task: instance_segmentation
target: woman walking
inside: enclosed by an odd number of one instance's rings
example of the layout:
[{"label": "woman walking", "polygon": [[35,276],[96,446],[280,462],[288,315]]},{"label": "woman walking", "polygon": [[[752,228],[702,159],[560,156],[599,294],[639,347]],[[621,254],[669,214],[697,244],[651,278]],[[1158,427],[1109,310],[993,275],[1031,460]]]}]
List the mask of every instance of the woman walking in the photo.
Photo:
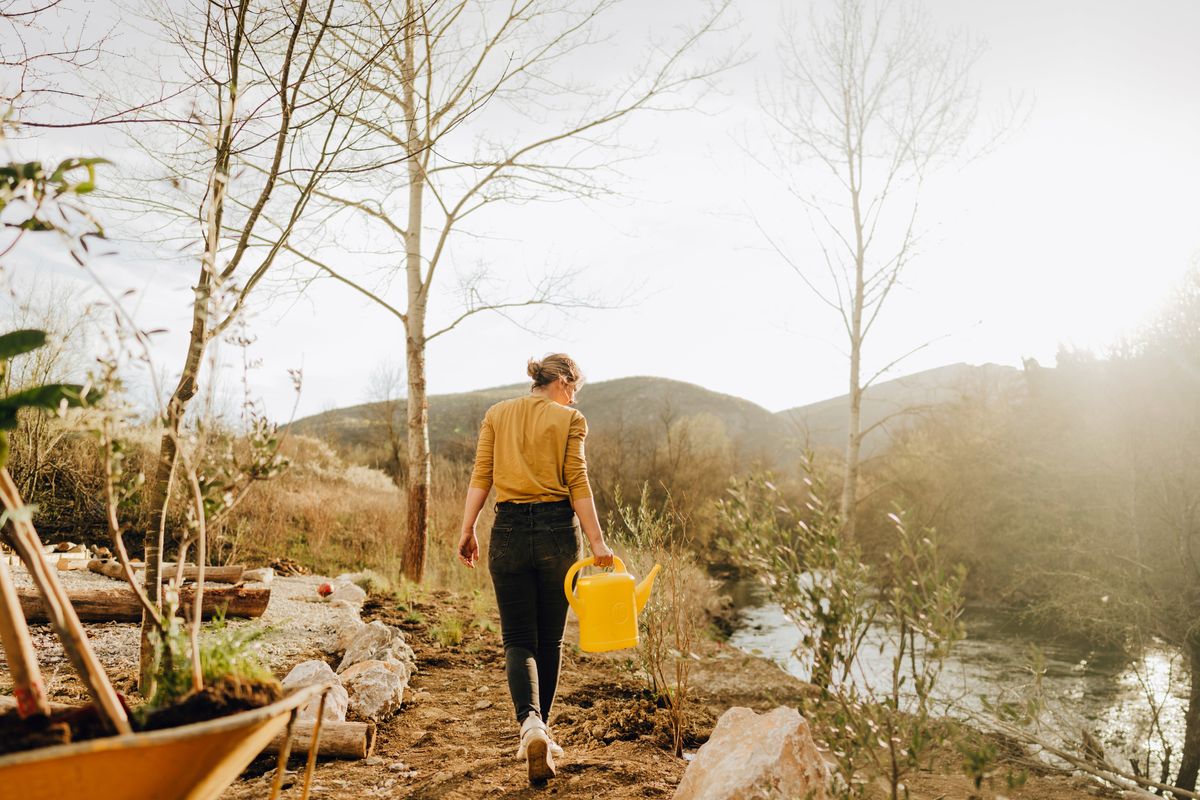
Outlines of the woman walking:
[{"label": "woman walking", "polygon": [[530,782],[542,782],[555,775],[554,757],[563,755],[547,727],[558,681],[562,640],[568,606],[564,591],[564,577],[579,555],[579,526],[587,537],[598,567],[612,566],[613,555],[604,540],[588,479],[584,449],[587,425],[582,414],[571,407],[583,379],[577,364],[564,353],[527,363],[533,383],[529,395],[496,403],[486,412],[481,426],[475,463],[465,505],[459,559],[472,569],[480,552],[474,527],[492,486],[496,487],[495,521],[492,528],[488,562],[500,615],[508,684],[521,734],[517,757],[526,760]]}]

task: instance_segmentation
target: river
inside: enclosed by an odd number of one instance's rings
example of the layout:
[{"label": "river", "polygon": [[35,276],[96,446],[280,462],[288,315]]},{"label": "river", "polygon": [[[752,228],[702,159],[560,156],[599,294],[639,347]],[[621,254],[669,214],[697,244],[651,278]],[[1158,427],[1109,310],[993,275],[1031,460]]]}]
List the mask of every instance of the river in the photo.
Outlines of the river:
[{"label": "river", "polygon": [[[984,712],[981,694],[991,699],[1014,695],[1031,682],[1031,648],[1036,645],[1044,656],[1043,696],[1047,699],[1042,731],[1053,739],[1078,742],[1085,727],[1102,741],[1111,762],[1124,767],[1133,756],[1143,763],[1149,751],[1154,775],[1158,772],[1164,740],[1173,746],[1172,770],[1177,764],[1183,740],[1188,674],[1180,656],[1165,646],[1149,647],[1137,657],[1027,633],[1010,613],[969,609],[963,616],[968,637],[956,645],[935,694],[958,717]],[[729,588],[739,612],[730,643],[743,650],[770,658],[796,677],[808,678],[805,666],[793,653],[801,635],[779,607],[767,601],[761,587],[751,582],[739,582]],[[882,693],[890,686],[890,670],[894,647],[880,627],[871,631],[861,653],[861,680]],[[1151,700],[1159,709],[1161,737],[1155,730]]]}]

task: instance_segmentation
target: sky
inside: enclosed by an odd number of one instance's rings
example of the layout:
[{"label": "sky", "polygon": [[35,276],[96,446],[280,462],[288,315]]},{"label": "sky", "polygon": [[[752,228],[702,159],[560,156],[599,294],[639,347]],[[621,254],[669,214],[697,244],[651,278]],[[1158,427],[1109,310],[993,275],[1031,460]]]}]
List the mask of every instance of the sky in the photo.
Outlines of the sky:
[{"label": "sky", "polygon": [[[987,44],[974,72],[981,89],[980,128],[985,134],[1015,100],[1025,111],[988,154],[939,168],[923,186],[917,225],[922,243],[899,292],[890,299],[864,355],[868,374],[917,347],[889,377],[956,362],[1020,364],[1024,357],[1051,363],[1060,346],[1102,349],[1155,313],[1200,252],[1200,94],[1194,86],[1200,67],[1200,5],[1189,1],[1009,0],[1003,3],[933,0],[924,4],[938,29],[965,31]],[[770,168],[762,99],[781,79],[779,51],[784,10],[822,14],[829,1],[739,0],[732,29],[708,45],[714,58],[735,45],[743,59],[692,112],[648,115],[627,126],[621,138],[639,153],[612,182],[615,197],[500,208],[482,215],[452,249],[451,275],[487,266],[499,288],[517,293],[548,270],[577,270],[579,291],[596,293],[619,308],[536,314],[518,326],[499,316],[478,315],[429,346],[428,389],[435,394],[520,382],[527,358],[561,350],[575,357],[591,381],[647,374],[687,381],[779,410],[846,393],[847,371],[841,325],[767,243],[767,233],[810,275],[823,271],[805,210],[791,195],[799,174],[805,193],[828,190],[814,174]],[[257,302],[248,321],[255,366],[249,380],[271,415],[287,416],[294,404],[289,368],[304,369],[298,416],[365,401],[371,372],[385,359],[403,363],[403,335],[396,320],[332,282],[317,282],[304,295]],[[120,245],[94,265],[113,291],[134,290],[139,323],[169,331],[157,339],[155,359],[167,374],[183,358],[194,266],[149,258]],[[610,21],[620,36],[571,68],[605,81],[645,37],[668,38],[703,8],[693,0],[660,0],[647,15],[645,4],[628,4]],[[128,144],[105,133],[71,131],[8,143],[12,157],[96,147],[126,171],[145,168]],[[63,280],[84,280],[77,269],[51,256],[52,245],[32,243],[11,259],[15,272],[49,268]],[[457,315],[453,279],[434,294],[432,322]],[[136,49],[143,32],[116,35],[112,49]],[[229,366],[223,383],[239,380]]]}]

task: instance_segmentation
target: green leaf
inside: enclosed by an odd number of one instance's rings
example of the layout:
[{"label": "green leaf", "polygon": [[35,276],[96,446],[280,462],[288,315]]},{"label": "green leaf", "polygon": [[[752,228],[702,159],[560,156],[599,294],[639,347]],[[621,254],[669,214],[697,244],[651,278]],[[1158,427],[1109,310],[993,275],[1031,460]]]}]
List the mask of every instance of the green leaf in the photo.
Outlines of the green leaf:
[{"label": "green leaf", "polygon": [[0,400],[0,430],[11,430],[17,426],[17,414],[20,409],[28,407],[50,410],[56,410],[65,402],[68,407],[77,407],[87,405],[98,399],[98,393],[86,389],[82,386],[74,384],[50,384],[24,390]]},{"label": "green leaf", "polygon": [[0,335],[0,359],[8,360],[18,355],[33,351],[46,343],[47,336],[45,331],[34,329],[23,329]]}]

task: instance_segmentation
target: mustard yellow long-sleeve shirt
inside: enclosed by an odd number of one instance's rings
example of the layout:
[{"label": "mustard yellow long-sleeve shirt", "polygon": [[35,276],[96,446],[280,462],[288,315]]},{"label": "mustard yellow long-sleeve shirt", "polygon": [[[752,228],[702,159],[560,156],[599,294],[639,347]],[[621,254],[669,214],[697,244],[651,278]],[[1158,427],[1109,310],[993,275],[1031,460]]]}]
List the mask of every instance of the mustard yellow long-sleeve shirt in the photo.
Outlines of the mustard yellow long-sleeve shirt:
[{"label": "mustard yellow long-sleeve shirt", "polygon": [[496,485],[496,502],[551,502],[569,498],[575,500],[593,496],[587,476],[584,448],[587,426],[584,416],[577,410],[557,403],[542,395],[530,395],[500,402],[488,409],[481,424],[475,463],[470,486],[486,490]]}]

